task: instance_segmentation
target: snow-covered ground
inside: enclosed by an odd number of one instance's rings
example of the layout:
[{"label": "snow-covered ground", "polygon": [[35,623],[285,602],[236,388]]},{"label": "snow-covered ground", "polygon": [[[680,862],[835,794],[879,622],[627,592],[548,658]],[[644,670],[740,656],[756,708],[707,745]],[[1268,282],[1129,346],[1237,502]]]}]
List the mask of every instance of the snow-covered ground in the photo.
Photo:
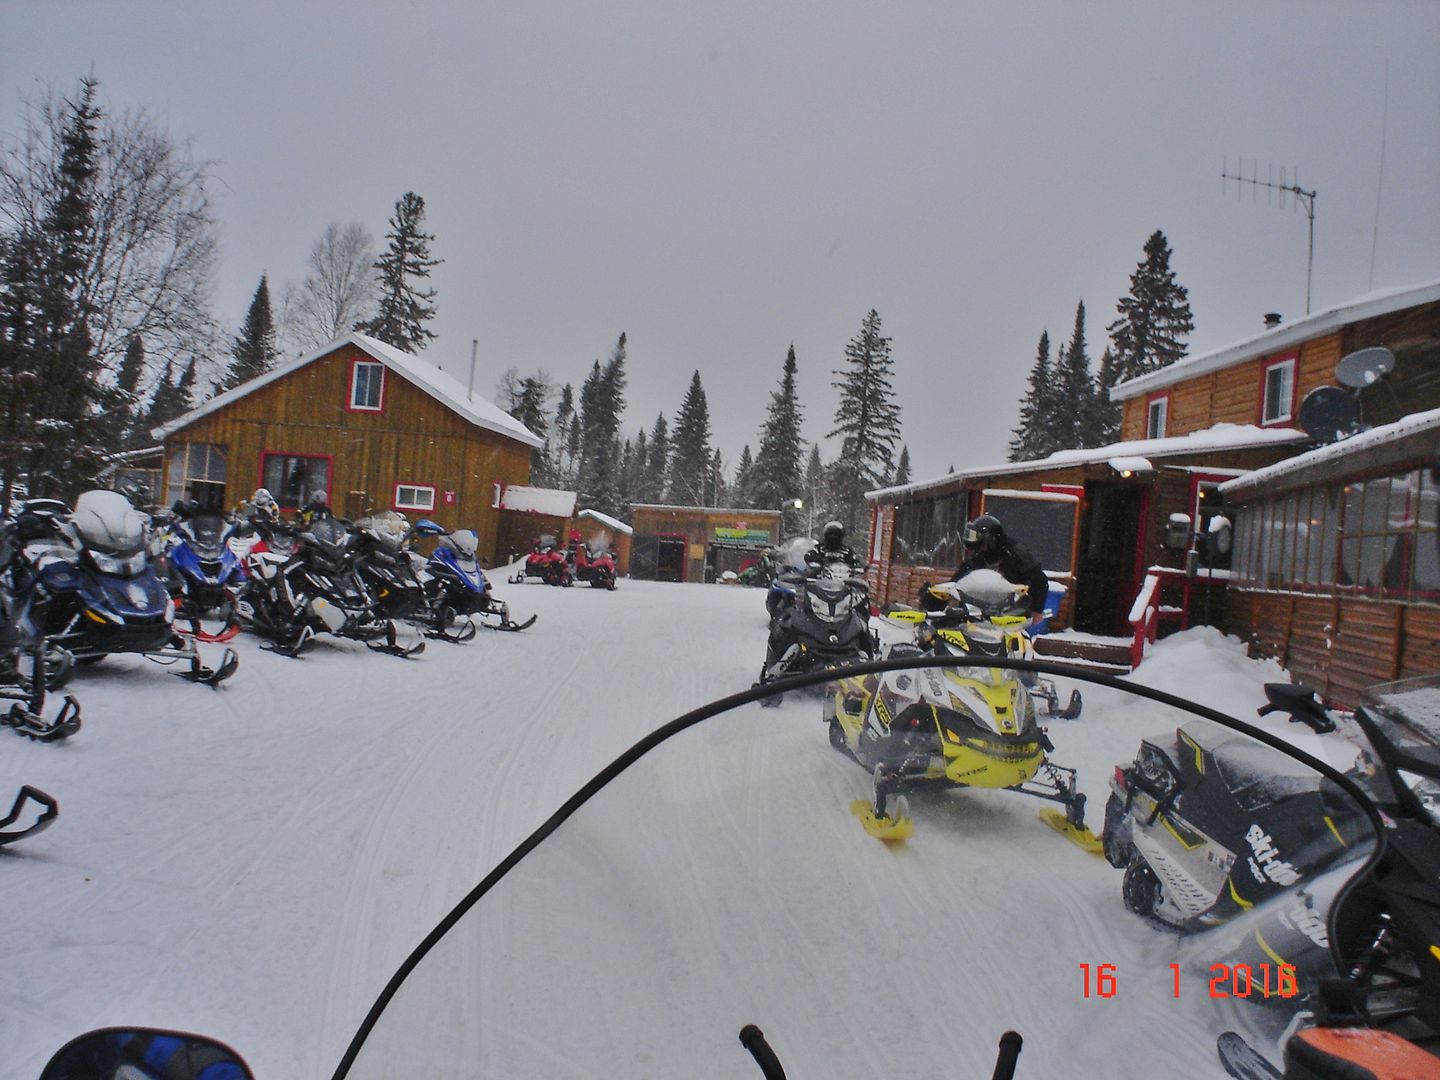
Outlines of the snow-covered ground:
[{"label": "snow-covered ground", "polygon": [[[622,581],[616,593],[503,584],[497,589],[519,617],[538,611],[539,623],[522,634],[484,633],[468,646],[437,642],[408,662],[324,639],[299,661],[264,652],[242,637],[240,672],[218,692],[191,685],[138,658],[114,658],[75,679],[85,727],[66,745],[0,742],[0,799],[29,782],[58,797],[62,815],[49,831],[1,851],[0,1077],[30,1078],[68,1037],[100,1025],[150,1024],[206,1032],[239,1048],[261,1080],[327,1077],[378,991],[415,944],[487,871],[605,763],[662,721],[751,684],[763,653],[766,617],[759,590]],[[866,838],[846,806],[869,792],[866,775],[828,747],[816,701],[792,697],[775,711],[752,706],[661,751],[525,863],[473,933],[469,990],[411,996],[442,1033],[481,1013],[511,1027],[530,1018],[514,1048],[488,1048],[489,1060],[553,1076],[614,1075],[598,1054],[629,1030],[634,1075],[758,1076],[734,1039],[742,1022],[764,1026],[792,1075],[910,1075],[919,1072],[980,1075],[966,1055],[987,1056],[1006,1026],[1027,1035],[1019,1076],[1048,1076],[1079,1060],[1111,1060],[1110,1075],[1159,1075],[1107,1056],[1177,1013],[1213,1010],[1200,980],[1180,1003],[1163,1000],[1175,942],[1123,911],[1117,872],[1042,827],[1034,803],[1004,792],[916,798],[917,837],[899,849]],[[1239,645],[1205,629],[1159,643],[1136,679],[1248,718],[1280,669],[1246,660]],[[1176,718],[1107,690],[1089,690],[1083,719],[1052,727],[1057,760],[1079,767],[1098,832],[1109,771]],[[1178,1076],[1215,1076],[1213,1040],[1152,1038]],[[825,1032],[873,1023],[872,1059],[828,1062]],[[1078,963],[1117,964],[1123,993],[1115,1000],[1083,1000]],[[713,966],[712,989],[674,992],[652,975]],[[844,1012],[843,985],[873,990],[869,1015]],[[749,907],[705,906],[735,882]],[[775,780],[763,789],[742,787],[740,770]]]}]

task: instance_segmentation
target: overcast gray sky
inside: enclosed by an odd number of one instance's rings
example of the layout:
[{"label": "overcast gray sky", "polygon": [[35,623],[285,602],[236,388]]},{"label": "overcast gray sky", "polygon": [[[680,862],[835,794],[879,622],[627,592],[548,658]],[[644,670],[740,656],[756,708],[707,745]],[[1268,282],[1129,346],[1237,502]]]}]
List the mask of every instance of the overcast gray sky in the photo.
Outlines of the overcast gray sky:
[{"label": "overcast gray sky", "polygon": [[[481,391],[511,365],[578,383],[624,329],[629,335],[629,433],[677,410],[695,367],[706,385],[718,445],[732,466],[743,442],[753,445],[788,344],[795,343],[809,437],[828,432],[837,402],[831,375],[871,306],[892,338],[904,430],[918,478],[1002,460],[1041,330],[1068,340],[1077,300],[1086,302],[1092,362],[1150,232],[1164,229],[1195,315],[1192,353],[1224,345],[1260,330],[1264,311],[1304,314],[1307,221],[1302,213],[1222,193],[1221,165],[1298,170],[1301,186],[1318,189],[1313,309],[1378,289],[1440,279],[1440,6],[1436,0],[1017,3],[488,3],[460,0],[404,3],[4,2],[0,4],[0,134],[16,132],[21,98],[48,84],[67,92],[92,65],[110,104],[147,106],[214,167],[223,251],[215,313],[236,326],[263,271],[277,289],[303,275],[306,252],[329,220],[361,219],[379,238],[398,196],[410,189],[424,196],[437,257],[438,335],[428,354],[462,367],[479,337]],[[1388,128],[1380,173],[1388,64]]]}]

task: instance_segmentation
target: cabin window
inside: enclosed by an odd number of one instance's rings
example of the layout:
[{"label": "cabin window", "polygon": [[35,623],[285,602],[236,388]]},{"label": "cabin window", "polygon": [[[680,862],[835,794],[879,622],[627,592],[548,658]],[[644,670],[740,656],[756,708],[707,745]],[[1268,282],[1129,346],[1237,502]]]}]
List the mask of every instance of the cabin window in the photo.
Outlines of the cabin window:
[{"label": "cabin window", "polygon": [[262,458],[262,486],[268,489],[283,509],[299,510],[317,493],[329,494],[330,486],[331,459],[327,457],[278,453],[265,453]]},{"label": "cabin window", "polygon": [[384,365],[378,362],[356,361],[352,363],[349,406],[351,410],[379,412],[383,410]]},{"label": "cabin window", "polygon": [[408,484],[397,484],[395,489],[394,508],[398,510],[432,511],[435,506],[436,487],[430,485]]},{"label": "cabin window", "polygon": [[961,536],[968,506],[968,495],[964,492],[942,497],[922,499],[902,504],[896,508],[890,561],[902,564],[938,567],[955,565],[959,561]]},{"label": "cabin window", "polygon": [[1263,398],[1261,420],[1262,425],[1278,424],[1290,421],[1294,414],[1295,380],[1296,361],[1294,356],[1265,365],[1263,376]]},{"label": "cabin window", "polygon": [[169,506],[179,499],[194,499],[206,510],[216,511],[224,509],[226,474],[226,457],[224,448],[216,444],[180,443],[170,447],[167,487],[165,504]]},{"label": "cabin window", "polygon": [[1147,415],[1146,438],[1151,439],[1165,438],[1166,432],[1169,396],[1164,395],[1151,398],[1147,404]]}]

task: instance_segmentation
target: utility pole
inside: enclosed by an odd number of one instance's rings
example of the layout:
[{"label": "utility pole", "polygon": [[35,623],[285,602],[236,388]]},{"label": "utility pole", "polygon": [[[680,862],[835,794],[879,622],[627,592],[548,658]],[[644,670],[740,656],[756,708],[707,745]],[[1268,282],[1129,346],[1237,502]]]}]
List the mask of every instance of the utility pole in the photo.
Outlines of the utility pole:
[{"label": "utility pole", "polygon": [[[1237,182],[1237,193],[1241,190],[1240,185],[1250,185],[1256,194],[1261,187],[1279,193],[1280,207],[1284,208],[1287,194],[1293,195],[1298,206],[1303,206],[1308,218],[1309,236],[1307,263],[1306,315],[1311,311],[1311,284],[1313,267],[1314,226],[1315,216],[1314,203],[1318,191],[1302,189],[1298,184],[1298,168],[1294,171],[1287,184],[1287,172],[1282,166],[1279,183],[1274,182],[1273,178],[1262,181],[1258,180],[1258,167],[1252,162],[1252,176],[1247,178],[1240,174],[1230,175],[1222,165],[1222,193],[1224,181],[1233,180]],[[1243,171],[1243,163],[1239,167]]]}]

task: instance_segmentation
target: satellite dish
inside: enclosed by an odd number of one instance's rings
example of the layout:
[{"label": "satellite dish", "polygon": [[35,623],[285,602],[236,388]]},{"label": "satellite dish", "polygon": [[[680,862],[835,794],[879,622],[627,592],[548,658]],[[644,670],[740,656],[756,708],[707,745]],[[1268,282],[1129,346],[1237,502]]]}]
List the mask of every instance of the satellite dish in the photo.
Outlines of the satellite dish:
[{"label": "satellite dish", "polygon": [[1335,372],[1336,378],[1345,386],[1356,389],[1363,389],[1379,381],[1394,369],[1395,357],[1392,351],[1384,347],[1370,347],[1353,352],[1340,359]]},{"label": "satellite dish", "polygon": [[1298,421],[1301,427],[1317,442],[1332,443],[1355,432],[1359,418],[1359,408],[1350,395],[1338,387],[1325,386],[1316,388],[1306,395],[1300,406]]}]

